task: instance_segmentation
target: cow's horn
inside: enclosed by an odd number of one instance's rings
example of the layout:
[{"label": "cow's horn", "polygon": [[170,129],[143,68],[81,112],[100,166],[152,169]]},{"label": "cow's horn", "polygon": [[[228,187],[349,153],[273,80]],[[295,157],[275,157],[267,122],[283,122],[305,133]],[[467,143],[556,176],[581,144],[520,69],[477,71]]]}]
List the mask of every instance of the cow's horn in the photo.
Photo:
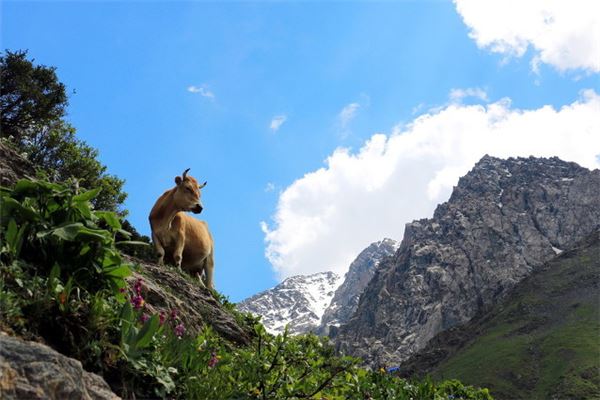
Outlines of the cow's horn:
[{"label": "cow's horn", "polygon": [[207,182],[206,180],[203,184],[199,185],[200,190],[201,189],[205,187],[207,183]]},{"label": "cow's horn", "polygon": [[182,179],[185,180],[187,174],[190,169],[191,168],[189,168],[185,170],[182,175]]}]

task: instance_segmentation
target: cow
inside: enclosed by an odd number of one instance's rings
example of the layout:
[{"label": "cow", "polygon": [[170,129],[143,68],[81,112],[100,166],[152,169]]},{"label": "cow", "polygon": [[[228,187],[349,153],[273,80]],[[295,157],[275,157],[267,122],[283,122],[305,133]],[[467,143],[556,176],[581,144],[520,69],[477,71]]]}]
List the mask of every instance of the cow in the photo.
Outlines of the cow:
[{"label": "cow", "polygon": [[[175,177],[176,186],[162,194],[155,203],[150,213],[149,218],[152,234],[152,238],[158,257],[159,266],[164,263],[165,254],[178,267],[193,275],[197,274],[201,282],[210,289],[214,289],[213,277],[214,267],[214,242],[206,222],[194,218],[185,213],[189,211],[199,215],[203,208],[200,198],[200,191],[208,182],[199,185],[196,179],[187,175],[189,168],[183,172],[182,176]],[[204,282],[201,280],[204,273]]]}]

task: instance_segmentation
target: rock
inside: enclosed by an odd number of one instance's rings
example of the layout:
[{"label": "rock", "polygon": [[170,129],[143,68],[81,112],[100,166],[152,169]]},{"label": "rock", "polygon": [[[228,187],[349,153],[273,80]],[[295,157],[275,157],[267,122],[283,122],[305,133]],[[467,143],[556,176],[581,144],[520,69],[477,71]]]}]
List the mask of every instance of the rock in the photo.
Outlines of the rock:
[{"label": "rock", "polygon": [[370,365],[397,365],[421,348],[436,334],[451,327],[465,323],[484,307],[500,300],[516,284],[555,255],[558,250],[567,249],[600,226],[600,170],[591,171],[557,158],[510,158],[505,160],[484,156],[456,186],[449,201],[437,207],[432,219],[424,219],[407,224],[401,246],[393,257],[382,262],[363,294],[356,312],[349,322],[341,327],[335,343],[341,352],[361,357]]},{"label": "rock", "polygon": [[387,238],[377,242],[373,243],[363,250],[351,264],[344,278],[343,282],[337,289],[330,304],[324,312],[318,332],[323,335],[335,336],[336,328],[347,322],[354,313],[358,305],[360,296],[373,276],[377,267],[384,259],[393,255],[400,244],[392,239]]},{"label": "rock", "polygon": [[16,399],[120,399],[117,395],[113,393],[102,377],[84,370],[80,362],[74,359],[66,357],[47,346],[39,343],[26,341],[0,333],[0,398],[7,400]]},{"label": "rock", "polygon": [[184,324],[188,332],[197,333],[206,325],[210,325],[216,333],[231,342],[244,345],[249,344],[253,335],[251,329],[240,326],[230,311],[225,310],[209,290],[202,286],[196,279],[178,271],[173,267],[165,265],[161,266],[153,264],[128,256],[123,256],[126,261],[140,266],[139,272],[135,272],[129,279],[130,283],[141,277],[143,281],[143,295],[146,302],[145,306],[148,314],[156,314],[162,311],[167,315],[175,308],[178,312],[179,318]]},{"label": "rock", "polygon": [[35,176],[35,169],[29,161],[1,141],[0,142],[0,185],[5,187],[13,185],[18,180],[25,177],[31,177]]}]

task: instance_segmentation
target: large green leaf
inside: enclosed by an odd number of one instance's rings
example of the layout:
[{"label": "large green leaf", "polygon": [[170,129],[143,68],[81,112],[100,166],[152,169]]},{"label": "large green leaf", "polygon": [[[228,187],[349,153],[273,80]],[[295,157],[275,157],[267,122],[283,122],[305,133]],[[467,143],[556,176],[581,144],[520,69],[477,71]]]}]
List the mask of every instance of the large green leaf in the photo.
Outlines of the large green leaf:
[{"label": "large green leaf", "polygon": [[20,195],[34,193],[37,191],[40,185],[37,181],[34,181],[25,179],[21,179],[16,183],[14,188],[13,191],[13,195]]},{"label": "large green leaf", "polygon": [[101,188],[97,188],[85,192],[80,194],[73,197],[73,201],[76,202],[84,202],[89,201],[97,196],[101,190]]},{"label": "large green leaf", "polygon": [[12,216],[18,215],[28,221],[34,221],[39,220],[38,214],[33,210],[25,206],[18,201],[11,197],[2,197],[2,205],[0,208],[0,214],[2,217],[2,219]]},{"label": "large green leaf", "polygon": [[97,211],[96,210],[95,215],[106,222],[109,226],[115,230],[121,229],[121,224],[118,217],[115,213],[107,211]]},{"label": "large green leaf", "polygon": [[104,275],[111,277],[124,278],[130,275],[131,275],[131,269],[126,265],[122,265],[120,266],[112,267],[104,269]]},{"label": "large green leaf", "polygon": [[86,227],[81,223],[77,222],[78,223],[72,223],[47,231],[38,233],[38,237],[42,238],[51,235],[67,241],[73,241],[77,240],[88,241],[106,241],[111,239],[109,232],[99,229],[94,229]]},{"label": "large green leaf", "polygon": [[121,324],[121,343],[127,343],[127,337],[132,326],[133,313],[133,309],[130,303],[127,302],[122,305],[120,316]]},{"label": "large green leaf", "polygon": [[150,244],[145,242],[139,241],[121,241],[114,243],[117,245],[127,245],[144,246],[149,246]]},{"label": "large green leaf", "polygon": [[148,320],[140,330],[136,338],[135,346],[139,349],[143,348],[149,345],[154,335],[158,330],[160,325],[159,323],[159,319],[158,315],[154,315]]}]

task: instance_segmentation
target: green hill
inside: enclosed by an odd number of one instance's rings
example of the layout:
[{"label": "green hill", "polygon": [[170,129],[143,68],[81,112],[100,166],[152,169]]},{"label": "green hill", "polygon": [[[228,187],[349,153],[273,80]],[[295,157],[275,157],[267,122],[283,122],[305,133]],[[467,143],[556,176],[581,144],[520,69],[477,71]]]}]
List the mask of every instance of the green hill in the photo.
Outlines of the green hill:
[{"label": "green hill", "polygon": [[425,349],[402,366],[403,374],[410,375],[430,374],[435,378],[455,378],[467,383],[475,383],[489,388],[494,397],[500,399],[600,399],[600,232],[596,232],[572,250],[561,254],[518,285],[505,301],[465,325],[442,333],[433,339]]}]

